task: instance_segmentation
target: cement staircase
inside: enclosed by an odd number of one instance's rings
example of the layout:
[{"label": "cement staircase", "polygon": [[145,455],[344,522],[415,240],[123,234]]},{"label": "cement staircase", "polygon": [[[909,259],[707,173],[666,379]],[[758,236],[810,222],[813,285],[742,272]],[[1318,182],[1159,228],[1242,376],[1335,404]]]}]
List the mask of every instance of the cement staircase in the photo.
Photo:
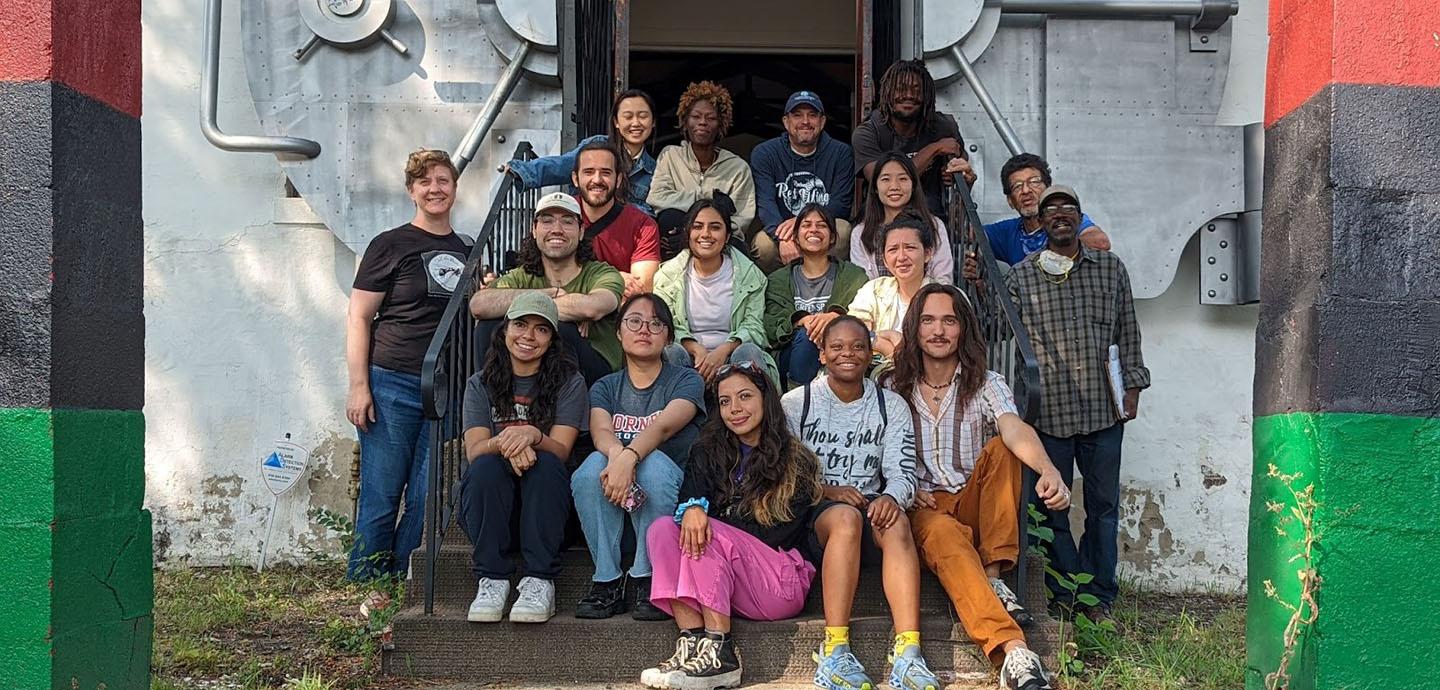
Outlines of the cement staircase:
[{"label": "cement staircase", "polygon": [[[583,620],[573,617],[574,604],[589,590],[592,564],[582,545],[565,552],[562,575],[556,581],[558,615],[543,625],[473,624],[464,620],[477,583],[470,569],[469,546],[460,530],[451,529],[437,564],[435,615],[423,612],[424,549],[415,551],[404,609],[394,618],[394,648],[383,656],[387,674],[446,680],[557,684],[592,683],[636,683],[640,670],[670,656],[675,630],[673,622],[637,622],[625,614],[606,620]],[[734,621],[748,683],[785,682],[808,683],[815,668],[810,656],[824,635],[819,575],[802,614],[795,619],[775,622]],[[942,680],[982,677],[992,669],[965,634],[938,581],[927,570],[922,577],[922,639],[927,660]],[[851,633],[854,651],[878,683],[883,683],[892,631],[878,567],[863,568],[854,607]],[[1031,557],[1026,586],[1036,621],[1026,632],[1028,641],[1052,668],[1058,644],[1058,624],[1045,614],[1041,562]]]}]

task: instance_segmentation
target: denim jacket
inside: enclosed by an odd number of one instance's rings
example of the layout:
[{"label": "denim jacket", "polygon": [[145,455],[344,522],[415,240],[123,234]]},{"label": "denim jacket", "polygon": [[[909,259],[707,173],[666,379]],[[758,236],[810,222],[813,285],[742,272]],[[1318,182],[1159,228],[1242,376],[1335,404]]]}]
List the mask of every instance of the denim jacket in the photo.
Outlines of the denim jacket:
[{"label": "denim jacket", "polygon": [[[509,164],[510,168],[519,178],[527,190],[550,186],[563,185],[572,192],[571,177],[580,149],[589,144],[606,142],[607,135],[595,135],[581,141],[575,149],[559,155],[543,157],[528,161],[511,160]],[[628,174],[630,189],[630,202],[653,217],[653,209],[646,203],[656,164],[655,158],[646,149],[635,162]]]}]

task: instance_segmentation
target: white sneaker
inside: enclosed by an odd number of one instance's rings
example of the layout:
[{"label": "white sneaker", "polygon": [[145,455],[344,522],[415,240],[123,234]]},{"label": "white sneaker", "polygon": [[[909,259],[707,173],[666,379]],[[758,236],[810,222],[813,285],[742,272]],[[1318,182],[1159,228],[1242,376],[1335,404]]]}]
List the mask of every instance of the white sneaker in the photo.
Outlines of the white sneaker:
[{"label": "white sneaker", "polygon": [[1038,654],[1026,648],[1014,648],[1007,653],[1000,669],[1000,687],[1005,690],[1053,690]]},{"label": "white sneaker", "polygon": [[527,576],[522,579],[517,587],[519,596],[510,613],[510,621],[514,623],[544,623],[555,615],[555,589],[552,581]]},{"label": "white sneaker", "polygon": [[505,605],[508,600],[510,585],[508,581],[481,577],[478,582],[477,593],[468,610],[467,620],[471,622],[497,622],[502,619]]},{"label": "white sneaker", "polygon": [[989,581],[994,592],[1014,621],[1022,627],[1029,627],[1033,622],[1033,617],[1020,603],[1017,596],[1001,578],[990,578]]}]

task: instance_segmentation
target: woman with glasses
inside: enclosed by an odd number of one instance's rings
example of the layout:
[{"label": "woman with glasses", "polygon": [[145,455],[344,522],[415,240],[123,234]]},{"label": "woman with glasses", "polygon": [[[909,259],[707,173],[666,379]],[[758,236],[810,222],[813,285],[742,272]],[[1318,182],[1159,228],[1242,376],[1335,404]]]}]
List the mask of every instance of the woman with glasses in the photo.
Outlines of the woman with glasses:
[{"label": "woman with glasses", "polygon": [[688,228],[689,247],[661,265],[654,279],[655,294],[665,301],[675,313],[675,343],[666,348],[665,356],[668,362],[694,367],[706,382],[712,381],[716,372],[724,364],[751,361],[765,368],[774,381],[779,381],[775,363],[762,347],[768,345],[764,325],[766,277],[751,260],[728,243],[730,219],[726,210],[708,199],[700,199],[689,208],[683,227]]},{"label": "woman with glasses", "polygon": [[926,275],[941,283],[949,284],[953,282],[954,259],[945,224],[932,214],[923,193],[918,193],[918,179],[913,163],[904,153],[892,152],[877,160],[874,177],[867,183],[865,207],[862,223],[853,228],[850,260],[864,270],[871,279],[891,275],[884,262],[884,228],[904,213],[924,221],[933,239],[932,253],[923,268]]},{"label": "woman with glasses", "polygon": [[776,387],[761,368],[748,361],[719,368],[710,399],[712,414],[694,451],[680,494],[684,498],[671,519],[656,520],[649,528],[647,540],[654,568],[651,602],[673,615],[680,632],[672,657],[641,674],[641,682],[649,687],[706,690],[739,686],[743,669],[730,631],[732,615],[754,620],[778,620],[793,617],[802,609],[816,570],[802,553],[810,540],[810,516],[821,496],[819,459],[790,433]]},{"label": "woman with glasses", "polygon": [[[451,211],[455,198],[458,172],[445,151],[423,149],[410,154],[405,166],[405,188],[416,209],[410,222],[377,235],[366,248],[353,284],[346,325],[346,359],[349,383],[345,416],[358,430],[362,458],[354,546],[350,555],[346,576],[357,581],[389,576],[402,577],[409,565],[409,554],[420,544],[427,482],[428,424],[422,413],[420,374],[425,353],[452,292],[460,286],[470,244],[451,227]],[[403,499],[405,512],[397,521]]]},{"label": "woman with glasses", "polygon": [[636,601],[633,617],[639,620],[663,620],[668,616],[649,602],[651,567],[643,537],[652,521],[672,516],[690,451],[705,416],[704,384],[694,369],[667,363],[661,355],[676,333],[673,317],[665,302],[649,292],[631,297],[619,310],[619,337],[624,359],[622,370],[597,380],[590,392],[590,430],[595,449],[571,477],[571,493],[595,567],[591,591],[577,604],[576,618],[603,619],[626,611],[625,578],[621,568],[621,538],[627,515],[637,536],[634,560],[628,575],[634,582]]},{"label": "woman with glasses", "polygon": [[464,449],[469,462],[461,484],[458,522],[472,543],[472,560],[479,587],[467,615],[471,622],[497,622],[503,616],[515,567],[508,554],[517,488],[519,492],[520,551],[525,564],[525,575],[518,584],[519,597],[509,613],[512,623],[541,623],[555,615],[554,579],[560,572],[559,553],[568,516],[567,466],[570,453],[588,414],[587,391],[575,359],[558,337],[559,310],[551,298],[539,292],[526,292],[512,301],[501,327],[496,329],[481,369],[468,380],[463,404]]}]

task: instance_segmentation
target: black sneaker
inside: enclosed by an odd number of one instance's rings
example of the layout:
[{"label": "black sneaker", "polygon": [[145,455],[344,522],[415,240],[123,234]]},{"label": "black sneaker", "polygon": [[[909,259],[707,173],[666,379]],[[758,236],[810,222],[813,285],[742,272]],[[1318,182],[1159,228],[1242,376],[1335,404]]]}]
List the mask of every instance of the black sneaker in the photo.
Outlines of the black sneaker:
[{"label": "black sneaker", "polygon": [[588,594],[577,603],[575,614],[576,618],[583,619],[605,619],[625,611],[625,579],[623,576],[609,582],[594,582]]},{"label": "black sneaker", "polygon": [[671,657],[654,667],[642,671],[641,678],[641,683],[647,687],[661,689],[668,689],[672,679],[683,674],[683,667],[695,653],[698,648],[699,641],[703,636],[694,634],[683,630],[676,640],[675,650]]},{"label": "black sneaker", "polygon": [[650,594],[651,578],[634,578],[635,603],[632,612],[633,619],[639,621],[661,621],[670,619],[670,615],[666,613],[650,601]]},{"label": "black sneaker", "polygon": [[733,640],[729,638],[718,640],[708,635],[699,639],[694,654],[681,668],[681,673],[669,676],[669,687],[675,690],[718,690],[738,687],[741,683],[742,669],[737,649]]}]

